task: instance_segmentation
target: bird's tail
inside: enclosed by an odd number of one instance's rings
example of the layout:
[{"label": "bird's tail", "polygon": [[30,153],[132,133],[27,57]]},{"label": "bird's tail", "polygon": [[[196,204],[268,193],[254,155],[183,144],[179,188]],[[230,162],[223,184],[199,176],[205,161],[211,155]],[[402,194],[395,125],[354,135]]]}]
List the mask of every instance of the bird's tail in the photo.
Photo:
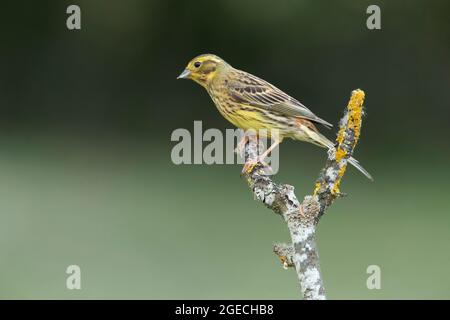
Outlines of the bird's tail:
[{"label": "bird's tail", "polygon": [[[309,141],[319,146],[324,147],[328,149],[334,150],[335,148],[334,144],[330,140],[320,133],[312,130],[307,130],[307,134],[311,140]],[[351,157],[348,160],[348,162],[363,174],[369,179],[373,182],[373,178],[369,172],[365,169],[362,166],[355,158]]]},{"label": "bird's tail", "polygon": [[363,174],[370,180],[372,181],[374,180],[370,173],[358,162],[358,160],[352,157],[351,156],[348,160],[348,162]]}]

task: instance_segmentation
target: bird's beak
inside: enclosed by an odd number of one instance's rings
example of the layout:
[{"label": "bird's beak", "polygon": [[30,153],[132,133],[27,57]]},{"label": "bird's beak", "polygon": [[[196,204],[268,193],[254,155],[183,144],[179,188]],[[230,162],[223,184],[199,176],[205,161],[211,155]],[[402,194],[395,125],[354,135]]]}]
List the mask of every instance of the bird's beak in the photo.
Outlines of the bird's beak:
[{"label": "bird's beak", "polygon": [[185,79],[189,77],[191,72],[187,69],[186,69],[176,78],[179,79]]}]

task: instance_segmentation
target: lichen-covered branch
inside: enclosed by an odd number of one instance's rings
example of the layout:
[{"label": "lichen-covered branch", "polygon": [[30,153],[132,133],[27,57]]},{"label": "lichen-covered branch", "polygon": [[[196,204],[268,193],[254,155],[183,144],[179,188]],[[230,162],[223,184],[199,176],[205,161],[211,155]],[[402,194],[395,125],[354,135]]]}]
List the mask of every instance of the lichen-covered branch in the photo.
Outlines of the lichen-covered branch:
[{"label": "lichen-covered branch", "polygon": [[358,89],[353,91],[344,116],[340,122],[340,128],[336,140],[337,145],[335,150],[329,150],[328,158],[325,166],[322,170],[315,184],[314,195],[318,197],[321,207],[320,216],[324,213],[326,209],[337,197],[342,196],[339,189],[340,184],[346,170],[348,160],[352,155],[355,147],[359,139],[361,128],[363,111],[362,111],[365,95],[362,90]]},{"label": "lichen-covered branch", "polygon": [[[313,195],[306,195],[301,204],[294,193],[294,187],[286,184],[278,184],[272,181],[262,164],[257,164],[250,172],[246,172],[245,176],[254,194],[255,198],[263,203],[277,214],[281,215],[286,223],[291,237],[291,244],[275,244],[273,249],[285,268],[294,267],[296,271],[300,288],[304,299],[313,300],[321,300],[326,298],[320,268],[318,252],[315,239],[316,227],[321,217],[336,198],[342,195],[339,190],[340,183],[345,172],[348,160],[352,155],[359,138],[361,126],[362,110],[364,99],[364,92],[358,89],[353,91],[344,116],[341,120],[335,149],[329,151],[326,163],[315,184]],[[244,149],[245,159],[256,159],[262,145],[255,139],[250,139]]]}]

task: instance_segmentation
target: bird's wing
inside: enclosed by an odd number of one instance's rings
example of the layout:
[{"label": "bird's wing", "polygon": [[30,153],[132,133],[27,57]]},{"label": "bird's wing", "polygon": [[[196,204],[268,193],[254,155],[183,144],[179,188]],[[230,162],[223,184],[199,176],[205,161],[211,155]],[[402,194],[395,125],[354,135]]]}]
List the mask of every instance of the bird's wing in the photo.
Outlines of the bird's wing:
[{"label": "bird's wing", "polygon": [[332,127],[332,124],[316,116],[312,111],[295,99],[269,83],[257,77],[242,71],[238,71],[237,77],[232,76],[232,79],[228,79],[227,87],[230,95],[234,101],[275,112],[288,116],[299,117],[321,124],[327,127]]}]

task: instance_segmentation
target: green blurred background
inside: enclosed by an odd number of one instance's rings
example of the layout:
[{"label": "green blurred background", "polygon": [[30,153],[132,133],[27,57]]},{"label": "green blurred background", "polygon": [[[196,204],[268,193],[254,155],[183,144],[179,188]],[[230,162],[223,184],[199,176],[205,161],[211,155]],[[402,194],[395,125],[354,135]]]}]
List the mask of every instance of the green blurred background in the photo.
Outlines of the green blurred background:
[{"label": "green blurred background", "polygon": [[[271,251],[272,242],[288,240],[288,232],[282,220],[253,199],[237,165],[175,165],[170,161],[171,133],[175,128],[193,129],[193,120],[203,120],[203,128],[232,128],[218,113],[204,90],[191,82],[174,80],[193,56],[206,52],[218,54],[233,65],[263,77],[303,102],[322,118],[337,124],[352,89],[365,89],[367,114],[356,156],[375,177],[374,184],[350,168],[341,188],[350,196],[336,202],[319,224],[318,237],[323,275],[329,299],[450,298],[450,205],[445,197],[449,194],[450,38],[450,1],[348,1],[123,1],[74,1],[4,2],[1,9],[0,120],[0,299],[46,299],[50,298],[219,299],[298,299],[297,278],[292,270],[285,271]],[[318,147],[288,140],[280,147],[281,169],[275,180],[295,185],[299,197],[309,193],[326,156]],[[83,13],[81,31],[66,30],[67,5],[79,4]],[[382,30],[373,31],[366,29],[366,7],[372,3],[381,6]],[[82,290],[66,290],[66,267],[73,264],[81,266]],[[382,271],[381,290],[366,289],[366,267],[377,264]]]}]

